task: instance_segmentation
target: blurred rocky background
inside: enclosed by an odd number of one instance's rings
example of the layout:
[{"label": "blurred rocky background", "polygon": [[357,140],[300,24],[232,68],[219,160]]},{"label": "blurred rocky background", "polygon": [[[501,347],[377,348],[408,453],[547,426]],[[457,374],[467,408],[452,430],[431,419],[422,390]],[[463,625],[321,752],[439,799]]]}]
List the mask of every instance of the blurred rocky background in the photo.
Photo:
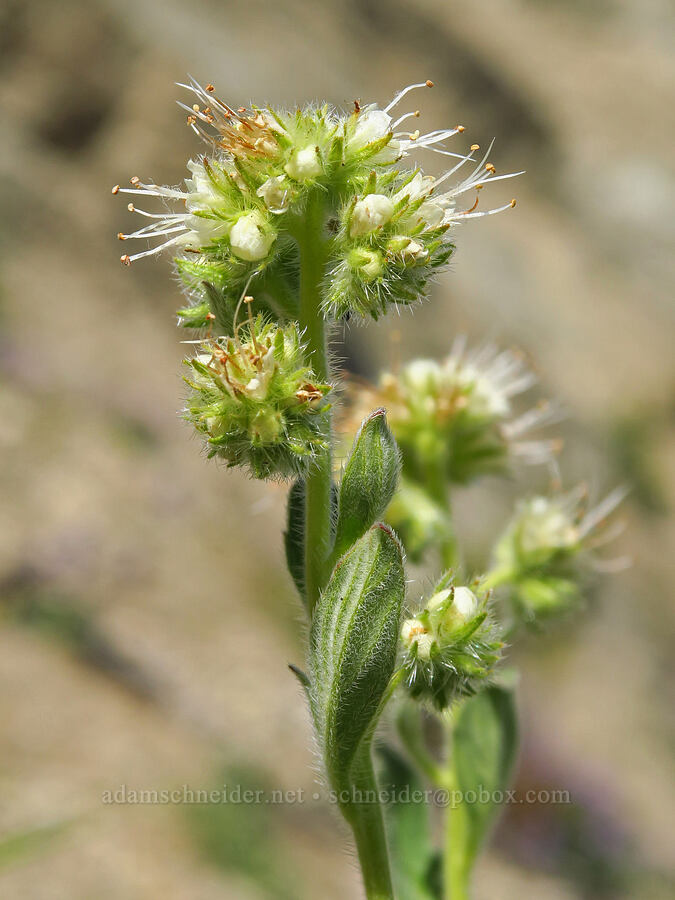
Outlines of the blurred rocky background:
[{"label": "blurred rocky background", "polygon": [[[0,896],[36,900],[253,900],[358,897],[358,877],[331,809],[319,802],[273,806],[104,804],[104,791],[243,785],[314,792],[309,722],[287,661],[301,662],[301,617],[281,555],[285,492],[207,463],[180,417],[182,351],[172,315],[180,298],[164,258],[122,269],[115,234],[129,227],[129,215],[109,187],[133,175],[175,184],[198,145],[174,102],[185,73],[213,83],[232,103],[385,100],[406,83],[432,77],[437,87],[424,95],[422,126],[465,124],[468,142],[497,139],[493,160],[501,171],[523,167],[516,211],[463,227],[453,270],[437,283],[432,301],[375,329],[351,326],[336,336],[335,352],[351,370],[369,378],[391,359],[393,330],[401,333],[400,356],[444,354],[457,332],[521,346],[539,370],[544,392],[560,398],[568,412],[562,470],[566,485],[585,477],[598,494],[622,481],[633,489],[624,511],[629,526],[616,551],[633,556],[632,570],[606,579],[584,620],[512,651],[522,671],[520,695],[524,735],[518,786],[569,789],[572,805],[509,808],[478,871],[476,898],[663,898],[672,896],[672,709],[675,396],[673,288],[675,83],[672,4],[667,0],[484,0],[480,3],[392,0],[232,0],[0,0],[0,454]],[[522,472],[506,487],[493,480],[457,497],[460,529],[479,557],[525,483],[544,485],[545,475]],[[514,181],[490,192],[493,203],[511,198]]]}]

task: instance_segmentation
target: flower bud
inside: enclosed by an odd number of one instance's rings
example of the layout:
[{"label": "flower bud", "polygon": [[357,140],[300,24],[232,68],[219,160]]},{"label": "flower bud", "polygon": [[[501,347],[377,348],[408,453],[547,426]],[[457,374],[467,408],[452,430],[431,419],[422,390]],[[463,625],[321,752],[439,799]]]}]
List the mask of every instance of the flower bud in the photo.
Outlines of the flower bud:
[{"label": "flower bud", "polygon": [[405,264],[412,264],[423,261],[428,257],[429,251],[419,242],[411,238],[404,235],[396,235],[387,242],[387,252],[393,255],[399,255]]},{"label": "flower bud", "polygon": [[349,227],[349,233],[351,237],[367,234],[384,225],[390,220],[394,212],[395,206],[391,199],[382,194],[368,194],[366,197],[356,203],[352,212]]},{"label": "flower bud", "polygon": [[268,210],[273,214],[278,215],[287,211],[289,207],[292,194],[291,188],[286,179],[282,176],[274,176],[269,178],[260,186],[256,192],[257,196],[262,198]]},{"label": "flower bud", "polygon": [[253,211],[241,216],[232,227],[229,236],[231,251],[240,259],[253,262],[261,260],[268,256],[271,247],[275,240],[275,236],[259,212]]},{"label": "flower bud", "polygon": [[248,466],[255,477],[285,476],[302,473],[313,456],[325,446],[322,430],[323,413],[326,408],[322,401],[329,389],[328,385],[317,384],[313,373],[304,363],[304,350],[295,324],[279,327],[258,317],[239,331],[239,337],[204,342],[201,353],[185,362],[191,369],[190,377],[185,379],[193,390],[185,415],[206,439],[209,456],[219,456],[232,465]]},{"label": "flower bud", "polygon": [[295,180],[301,182],[308,181],[316,178],[323,173],[323,169],[317,145],[308,145],[302,149],[294,151],[289,161],[284,168],[287,174]]},{"label": "flower bud", "polygon": [[359,247],[350,252],[348,260],[351,268],[357,271],[359,275],[367,281],[371,281],[382,275],[385,267],[384,260],[381,254],[376,251]]},{"label": "flower bud", "polygon": [[444,709],[456,698],[474,693],[490,676],[500,657],[502,645],[488,612],[488,593],[481,592],[480,597],[469,587],[448,585],[448,576],[441,581],[438,589],[416,618],[406,620],[402,625],[401,636],[405,654],[404,661],[407,688],[413,697],[430,700],[438,709]]}]

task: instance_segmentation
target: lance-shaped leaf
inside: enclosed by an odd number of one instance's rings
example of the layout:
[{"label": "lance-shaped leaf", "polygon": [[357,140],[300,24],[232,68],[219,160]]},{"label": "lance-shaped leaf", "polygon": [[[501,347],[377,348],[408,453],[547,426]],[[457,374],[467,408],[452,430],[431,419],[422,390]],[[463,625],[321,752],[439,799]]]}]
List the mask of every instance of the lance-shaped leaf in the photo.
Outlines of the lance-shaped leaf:
[{"label": "lance-shaped leaf", "polygon": [[395,665],[400,618],[405,589],[402,549],[394,533],[385,525],[377,523],[339,560],[315,610],[310,636],[311,709],[332,788],[341,792],[350,786],[350,770],[356,754],[372,736]]},{"label": "lance-shaped leaf", "polygon": [[[300,478],[294,482],[289,492],[287,506],[287,526],[284,535],[284,542],[287,566],[299,593],[304,603],[305,599],[305,521],[306,492],[304,479]],[[332,513],[334,516],[337,504],[337,491],[335,485],[331,487]]]},{"label": "lance-shaped leaf", "polygon": [[339,558],[371,525],[382,517],[396,490],[400,472],[400,455],[394,438],[387,425],[385,410],[380,408],[371,413],[363,422],[357,434],[341,480],[334,557]]},{"label": "lance-shaped leaf", "polygon": [[477,796],[476,802],[462,802],[450,815],[464,818],[464,827],[460,829],[464,845],[455,849],[460,854],[467,875],[480,848],[500,809],[498,801],[509,785],[517,748],[517,717],[513,692],[502,687],[492,686],[466,701],[460,709],[453,735],[453,758],[458,787],[464,796]]},{"label": "lance-shaped leaf", "polygon": [[288,495],[287,510],[287,527],[284,533],[284,541],[287,565],[289,571],[300,595],[304,600],[305,592],[304,550],[305,510],[305,484],[304,479],[297,479],[293,484]]}]

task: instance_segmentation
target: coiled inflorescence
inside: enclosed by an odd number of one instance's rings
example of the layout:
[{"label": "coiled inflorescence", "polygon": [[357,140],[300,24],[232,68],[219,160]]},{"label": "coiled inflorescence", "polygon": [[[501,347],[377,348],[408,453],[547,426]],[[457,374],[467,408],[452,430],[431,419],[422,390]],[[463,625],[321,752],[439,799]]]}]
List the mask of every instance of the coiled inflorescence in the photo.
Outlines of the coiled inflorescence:
[{"label": "coiled inflorescence", "polygon": [[229,465],[245,465],[256,477],[291,476],[303,470],[320,449],[325,449],[326,443],[322,427],[327,407],[323,400],[331,386],[318,383],[312,371],[304,364],[304,350],[295,324],[279,326],[258,316],[242,327],[234,337],[204,341],[198,355],[185,361],[191,372],[185,379],[192,389],[185,415],[205,438],[209,456],[217,456],[227,461]]},{"label": "coiled inflorescence", "polygon": [[404,621],[401,634],[405,654],[403,663],[408,691],[413,697],[428,700],[438,709],[446,709],[453,700],[475,693],[491,675],[501,656],[502,644],[498,630],[490,615],[488,592],[481,590],[480,583],[470,586],[454,586],[449,574],[438,585],[423,609],[414,617]]},{"label": "coiled inflorescence", "polygon": [[[167,208],[152,212],[129,204],[129,208],[147,221],[143,228],[119,235],[121,240],[146,239],[154,245],[121,259],[126,264],[169,248],[175,252],[177,268],[196,306],[212,303],[214,289],[236,299],[248,277],[254,276],[252,291],[259,297],[261,284],[273,282],[276,293],[291,294],[299,265],[294,237],[311,194],[319,190],[325,200],[326,278],[323,305],[327,315],[339,317],[348,313],[378,317],[393,304],[406,304],[421,298],[429,277],[447,262],[454,249],[450,228],[470,218],[491,214],[513,205],[515,201],[487,211],[477,211],[479,191],[487,184],[513,175],[497,175],[487,153],[477,158],[478,144],[464,154],[449,150],[446,143],[465,129],[461,126],[424,133],[401,130],[405,121],[419,116],[418,109],[395,118],[394,108],[414,89],[433,85],[430,81],[405,87],[385,109],[356,103],[352,112],[345,115],[325,105],[288,112],[267,108],[234,108],[217,98],[212,85],[202,87],[194,81],[182,86],[193,94],[194,105],[179,104],[188,112],[187,123],[208,143],[209,152],[189,161],[190,176],[181,189],[133,180],[130,188],[113,187],[113,191],[161,199]],[[424,174],[414,161],[416,153],[429,150],[453,161],[450,169],[438,178]],[[184,324],[200,323],[202,314],[182,316]],[[462,196],[475,193],[475,199],[462,209]]]}]

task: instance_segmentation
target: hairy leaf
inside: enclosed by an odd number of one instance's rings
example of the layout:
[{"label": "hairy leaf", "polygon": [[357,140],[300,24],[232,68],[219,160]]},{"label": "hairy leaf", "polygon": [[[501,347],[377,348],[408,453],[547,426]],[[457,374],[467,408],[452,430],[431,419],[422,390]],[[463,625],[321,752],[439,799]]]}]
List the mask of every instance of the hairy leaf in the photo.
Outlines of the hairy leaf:
[{"label": "hairy leaf", "polygon": [[[459,814],[465,816],[464,843],[462,851],[465,866],[469,869],[500,809],[499,800],[509,783],[517,749],[517,717],[513,692],[501,687],[493,686],[464,702],[460,710],[453,736],[453,757],[458,786],[464,798],[460,809],[453,810],[451,816]],[[476,792],[476,802],[466,802],[467,792]]]},{"label": "hairy leaf", "polygon": [[338,517],[336,530],[335,557],[339,557],[376,521],[382,517],[396,490],[400,472],[400,456],[394,437],[387,426],[385,409],[377,409],[364,420],[357,434],[340,483]]},{"label": "hairy leaf", "polygon": [[310,636],[311,707],[329,778],[334,789],[339,791],[348,788],[350,767],[361,744],[371,738],[395,666],[400,616],[405,590],[402,549],[394,533],[385,525],[378,523],[369,529],[338,562],[315,610]]}]

